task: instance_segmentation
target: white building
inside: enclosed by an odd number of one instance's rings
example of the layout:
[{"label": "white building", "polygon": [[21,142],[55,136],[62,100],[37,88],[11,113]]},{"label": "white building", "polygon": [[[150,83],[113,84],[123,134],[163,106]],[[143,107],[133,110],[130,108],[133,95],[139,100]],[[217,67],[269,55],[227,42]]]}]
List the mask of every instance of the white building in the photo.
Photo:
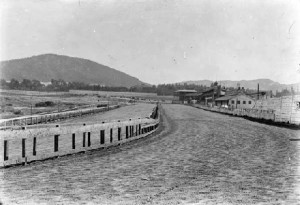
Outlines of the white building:
[{"label": "white building", "polygon": [[216,106],[222,107],[237,108],[253,108],[255,104],[255,100],[252,98],[244,94],[239,94],[241,95],[225,96],[215,99]]}]

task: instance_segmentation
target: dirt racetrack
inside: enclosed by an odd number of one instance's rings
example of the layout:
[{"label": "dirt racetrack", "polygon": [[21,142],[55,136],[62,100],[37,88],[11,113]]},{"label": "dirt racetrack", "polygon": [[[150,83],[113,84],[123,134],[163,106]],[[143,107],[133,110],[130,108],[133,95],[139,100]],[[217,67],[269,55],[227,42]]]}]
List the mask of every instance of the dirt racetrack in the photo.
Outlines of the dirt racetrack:
[{"label": "dirt racetrack", "polygon": [[300,204],[300,158],[299,141],[290,141],[289,138],[299,138],[299,131],[262,124],[235,117],[205,111],[182,105],[163,105],[163,121],[160,133],[127,145],[83,155],[77,155],[49,161],[41,162],[27,166],[4,169],[0,172],[2,180],[1,189],[1,199],[4,204],[19,203],[48,203],[71,204],[85,203],[98,204],[259,204]]}]

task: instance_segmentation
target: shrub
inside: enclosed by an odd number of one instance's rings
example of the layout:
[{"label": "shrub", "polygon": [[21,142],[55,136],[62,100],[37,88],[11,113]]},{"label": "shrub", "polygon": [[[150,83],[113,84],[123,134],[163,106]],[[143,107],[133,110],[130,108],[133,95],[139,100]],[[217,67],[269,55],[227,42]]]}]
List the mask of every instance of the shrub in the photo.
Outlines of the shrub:
[{"label": "shrub", "polygon": [[107,107],[109,105],[107,104],[98,104],[97,107]]},{"label": "shrub", "polygon": [[53,103],[55,102],[50,101],[46,101],[44,102],[39,102],[35,104],[35,107],[48,107],[56,105]]},{"label": "shrub", "polygon": [[22,113],[21,110],[15,110],[13,113],[16,115],[18,115]]},{"label": "shrub", "polygon": [[55,103],[51,101],[47,101],[45,102],[46,106],[54,106],[55,104]]}]

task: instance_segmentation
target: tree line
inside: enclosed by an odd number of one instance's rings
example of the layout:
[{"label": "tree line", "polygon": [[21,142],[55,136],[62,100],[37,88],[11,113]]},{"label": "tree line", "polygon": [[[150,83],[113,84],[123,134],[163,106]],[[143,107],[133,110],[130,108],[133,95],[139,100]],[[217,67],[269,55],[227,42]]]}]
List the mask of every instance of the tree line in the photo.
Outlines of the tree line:
[{"label": "tree line", "polygon": [[154,86],[144,86],[146,85],[138,86],[133,86],[129,88],[125,87],[115,87],[96,85],[91,85],[86,83],[80,82],[67,82],[61,79],[57,80],[53,79],[47,84],[42,83],[38,80],[34,80],[24,79],[20,81],[16,79],[12,79],[9,81],[2,79],[0,81],[0,88],[3,89],[21,90],[42,91],[59,91],[80,90],[85,90],[104,91],[127,92],[135,92],[152,93],[156,93],[159,95],[173,95],[174,91],[181,89],[193,89],[199,92],[203,91],[208,87],[201,85],[175,84],[161,84],[157,86],[153,85]]},{"label": "tree line", "polygon": [[295,91],[293,87],[289,88],[291,89],[286,88],[280,91],[276,90],[274,97],[290,96],[293,95],[299,95],[300,93],[299,91]]},{"label": "tree line", "polygon": [[59,80],[52,79],[49,83],[45,84],[40,82],[40,81],[33,79],[35,80],[24,79],[21,81],[15,80],[17,79],[12,79],[9,81],[2,79],[0,81],[0,88],[4,89],[21,90],[42,91],[68,91],[73,89],[80,90],[93,90],[114,91],[128,91],[128,88],[124,87],[111,87],[105,86],[105,87],[98,85],[91,85],[81,82],[67,82],[63,80],[59,79]]},{"label": "tree line", "polygon": [[[146,85],[138,86],[134,86],[129,88],[125,87],[115,87],[96,85],[91,85],[86,83],[80,82],[67,82],[61,79],[57,80],[53,79],[46,85],[37,80],[24,79],[20,81],[13,79],[7,81],[1,78],[0,83],[0,88],[5,89],[21,90],[44,91],[58,91],[81,90],[108,91],[123,92],[132,92],[153,93],[157,93],[157,95],[164,96],[172,95],[177,90],[189,89],[190,90],[195,90],[200,93],[207,90],[210,87],[216,86],[217,82],[212,83],[210,86],[191,84],[184,83],[182,84],[160,84],[156,86],[155,85],[151,86],[144,86]],[[291,86],[291,89],[284,89],[281,91],[276,90],[276,93],[273,95],[272,91],[270,91],[272,97],[278,97],[291,95],[300,94],[299,92],[296,92]],[[246,89],[246,92],[251,92],[255,93],[257,91],[250,89]],[[233,90],[236,88],[230,87],[225,90]]]}]

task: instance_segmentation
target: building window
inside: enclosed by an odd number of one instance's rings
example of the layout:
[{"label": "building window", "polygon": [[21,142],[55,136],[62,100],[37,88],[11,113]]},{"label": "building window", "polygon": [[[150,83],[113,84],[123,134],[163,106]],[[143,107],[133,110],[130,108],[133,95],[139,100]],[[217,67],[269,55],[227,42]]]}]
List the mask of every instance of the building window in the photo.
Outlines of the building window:
[{"label": "building window", "polygon": [[139,136],[141,133],[141,124],[139,124]]},{"label": "building window", "polygon": [[55,135],[54,138],[54,152],[57,152],[58,150],[59,136],[60,135]]},{"label": "building window", "polygon": [[121,139],[121,127],[118,127],[118,141],[122,140]]},{"label": "building window", "polygon": [[34,137],[33,140],[33,156],[36,156],[36,137]]},{"label": "building window", "polygon": [[246,101],[243,101],[243,104],[246,104]]},{"label": "building window", "polygon": [[134,126],[131,126],[131,137],[133,137],[134,133]]},{"label": "building window", "polygon": [[72,136],[72,149],[75,149],[75,133],[73,133]]},{"label": "building window", "polygon": [[238,99],[237,104],[240,104],[240,101]]},{"label": "building window", "polygon": [[83,144],[83,147],[85,147],[86,136],[86,132],[83,132],[83,142],[82,140]]},{"label": "building window", "polygon": [[4,140],[4,161],[8,160],[8,141],[6,140]]},{"label": "building window", "polygon": [[111,127],[110,132],[110,141],[112,144],[113,140],[113,129]]},{"label": "building window", "polygon": [[251,104],[253,102],[250,101],[247,103]]},{"label": "building window", "polygon": [[24,158],[26,155],[26,139],[23,138],[22,141],[22,157]]},{"label": "building window", "polygon": [[100,133],[100,144],[104,144],[105,142],[105,130],[101,130]]},{"label": "building window", "polygon": [[231,100],[231,104],[235,104],[235,101],[233,100]]},{"label": "building window", "polygon": [[88,147],[92,146],[91,145],[91,139],[90,141],[91,134],[92,133],[88,132]]}]

